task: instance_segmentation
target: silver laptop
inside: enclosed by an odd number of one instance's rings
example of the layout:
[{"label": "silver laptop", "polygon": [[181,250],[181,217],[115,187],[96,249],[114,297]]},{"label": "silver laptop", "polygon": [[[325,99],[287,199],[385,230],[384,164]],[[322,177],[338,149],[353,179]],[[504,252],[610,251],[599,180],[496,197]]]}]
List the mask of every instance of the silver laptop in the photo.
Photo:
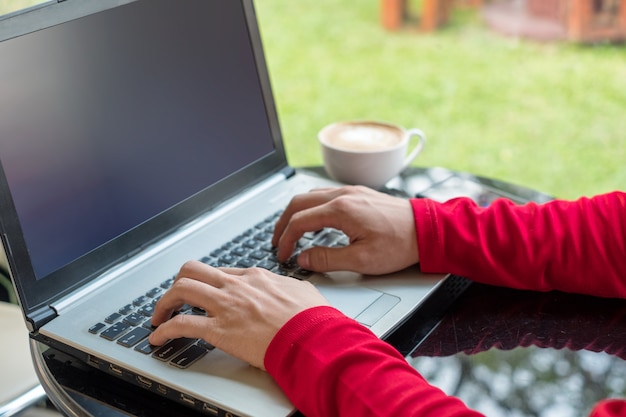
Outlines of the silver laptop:
[{"label": "silver laptop", "polygon": [[[164,352],[146,344],[150,310],[185,260],[198,259],[213,265],[260,266],[300,279],[311,279],[336,307],[372,330],[378,337],[385,337],[412,314],[445,280],[444,276],[422,276],[416,268],[381,278],[312,274],[293,265],[276,264],[263,237],[271,234],[272,223],[294,194],[334,183],[315,175],[297,171],[287,164],[252,0],[69,0],[49,2],[0,20],[0,218],[3,244],[26,323],[34,339],[68,353],[99,369],[210,415],[277,416],[293,414],[294,407],[268,375],[198,340],[173,340]],[[332,230],[309,235],[310,244],[346,244],[343,235]],[[191,305],[182,314],[203,314]]]}]

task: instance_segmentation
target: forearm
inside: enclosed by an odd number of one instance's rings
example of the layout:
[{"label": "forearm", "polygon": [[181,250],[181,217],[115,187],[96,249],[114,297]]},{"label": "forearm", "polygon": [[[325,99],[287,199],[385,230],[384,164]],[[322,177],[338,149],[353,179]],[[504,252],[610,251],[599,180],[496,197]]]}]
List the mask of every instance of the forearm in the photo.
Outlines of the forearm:
[{"label": "forearm", "polygon": [[555,289],[572,292],[611,297],[626,297],[626,279],[621,279],[626,267],[626,193],[611,193],[589,199],[585,198],[573,202],[555,201],[540,205],[532,203],[521,206],[499,199],[487,208],[479,207],[464,197],[441,204],[425,199],[412,199],[421,267],[424,272],[451,272],[480,282],[511,287],[546,291]]},{"label": "forearm", "polygon": [[332,308],[321,307],[307,310],[294,318],[283,327],[271,344],[265,357],[265,366],[298,409],[308,416],[385,416],[394,415],[437,416],[477,416],[480,415],[466,408],[460,400],[446,395],[438,389],[431,386],[419,375],[393,347],[375,337],[370,331]]}]

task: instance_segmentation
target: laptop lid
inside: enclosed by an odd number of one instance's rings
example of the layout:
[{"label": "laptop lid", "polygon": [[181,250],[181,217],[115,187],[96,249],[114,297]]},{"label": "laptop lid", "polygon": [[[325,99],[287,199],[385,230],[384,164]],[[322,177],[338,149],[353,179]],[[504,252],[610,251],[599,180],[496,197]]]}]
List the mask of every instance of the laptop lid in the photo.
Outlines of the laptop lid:
[{"label": "laptop lid", "polygon": [[96,278],[99,274],[248,187],[280,171],[290,172],[286,161],[252,1],[160,0],[68,0],[49,3],[0,19],[0,216],[3,242],[19,298],[32,330],[51,320],[55,313],[48,305]]}]

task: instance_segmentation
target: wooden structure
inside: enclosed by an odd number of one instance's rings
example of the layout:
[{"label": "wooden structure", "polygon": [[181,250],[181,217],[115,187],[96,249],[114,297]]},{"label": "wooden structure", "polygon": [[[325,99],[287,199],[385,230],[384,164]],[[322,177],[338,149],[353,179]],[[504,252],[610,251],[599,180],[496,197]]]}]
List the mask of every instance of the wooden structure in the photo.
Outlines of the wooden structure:
[{"label": "wooden structure", "polygon": [[589,42],[609,40],[626,40],[626,0],[526,0],[526,8],[530,16],[551,20],[556,22],[564,28],[568,40],[583,42]]},{"label": "wooden structure", "polygon": [[[527,14],[531,25],[533,19],[552,22],[560,27],[564,35],[564,39],[577,42],[626,41],[626,0],[520,0],[525,3],[521,12]],[[486,0],[422,0],[421,9],[418,14],[418,29],[426,32],[435,30],[447,22],[453,8],[458,6],[471,7],[481,7],[486,4]],[[380,0],[381,10],[381,22],[384,28],[391,30],[397,30],[404,26],[409,17],[408,4],[409,0]],[[514,2],[510,0],[490,0],[485,8],[496,7]],[[511,13],[520,13],[519,8],[511,6]]]},{"label": "wooden structure", "polygon": [[[507,4],[514,4],[509,0],[499,0],[493,2],[484,9],[483,16],[494,16],[490,11],[499,10],[503,22],[510,18],[511,14],[524,14],[523,18],[526,22],[525,29],[521,35],[525,34],[532,38],[533,31],[533,26],[552,24],[562,33],[556,40],[566,40],[586,43],[604,41],[621,41],[626,40],[626,0],[523,0],[523,8],[516,8],[511,5],[507,14]],[[499,29],[503,29],[501,24]]]},{"label": "wooden structure", "polygon": [[566,17],[566,23],[568,36],[570,40],[582,42],[591,42],[609,40],[622,40],[626,39],[626,0],[569,0],[569,10]]},{"label": "wooden structure", "polygon": [[[470,7],[477,7],[482,6],[484,0],[422,0],[422,6],[419,15],[419,24],[418,28],[423,31],[433,31],[447,22],[452,8],[456,5]],[[383,27],[389,30],[396,30],[401,28],[409,17],[408,6],[408,0],[380,0],[381,6],[381,22]]]}]

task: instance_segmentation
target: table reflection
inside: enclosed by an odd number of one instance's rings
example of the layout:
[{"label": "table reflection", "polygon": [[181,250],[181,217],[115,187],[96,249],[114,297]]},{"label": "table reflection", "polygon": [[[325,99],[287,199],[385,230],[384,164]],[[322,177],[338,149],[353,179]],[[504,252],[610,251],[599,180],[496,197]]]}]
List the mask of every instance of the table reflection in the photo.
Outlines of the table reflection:
[{"label": "table reflection", "polygon": [[438,326],[411,354],[409,360],[429,381],[449,394],[460,397],[468,406],[491,416],[560,416],[587,416],[593,405],[603,398],[626,396],[626,319],[626,301],[552,292],[546,293],[519,291],[476,284],[472,284],[468,292],[444,318]]}]

